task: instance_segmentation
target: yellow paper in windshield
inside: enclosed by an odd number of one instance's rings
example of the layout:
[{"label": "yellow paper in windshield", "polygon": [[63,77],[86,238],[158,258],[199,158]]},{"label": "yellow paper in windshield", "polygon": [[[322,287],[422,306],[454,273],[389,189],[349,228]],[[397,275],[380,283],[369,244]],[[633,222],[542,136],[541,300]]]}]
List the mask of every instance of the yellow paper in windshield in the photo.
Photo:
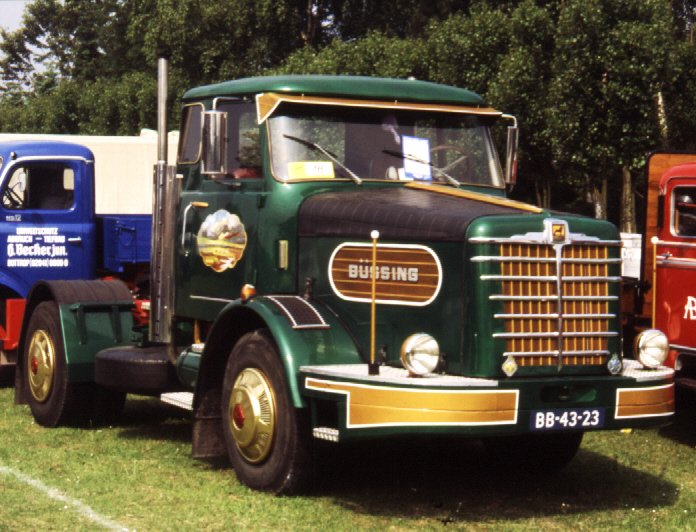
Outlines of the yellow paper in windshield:
[{"label": "yellow paper in windshield", "polygon": [[298,162],[292,162],[288,163],[288,177],[290,180],[303,179],[330,179],[335,177],[333,167],[333,163],[329,161],[300,161]]}]

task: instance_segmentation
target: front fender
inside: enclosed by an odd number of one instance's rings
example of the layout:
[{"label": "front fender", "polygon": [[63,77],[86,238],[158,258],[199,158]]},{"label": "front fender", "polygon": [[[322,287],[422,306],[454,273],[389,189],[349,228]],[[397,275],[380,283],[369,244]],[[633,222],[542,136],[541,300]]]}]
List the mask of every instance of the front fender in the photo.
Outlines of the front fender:
[{"label": "front fender", "polygon": [[25,298],[30,290],[31,286],[27,281],[20,276],[7,271],[0,271],[0,286],[6,287],[23,298]]},{"label": "front fender", "polygon": [[327,308],[316,302],[294,303],[303,306],[311,305],[317,319],[315,324],[293,322],[292,309],[288,312],[283,303],[296,296],[260,296],[246,303],[237,300],[227,305],[217,318],[209,334],[202,357],[196,396],[211,387],[221,384],[227,357],[236,342],[245,333],[258,328],[267,328],[275,340],[286,375],[293,405],[298,408],[306,406],[301,394],[298,380],[299,368],[304,365],[339,364],[354,364],[362,361],[356,346],[347,330]]}]

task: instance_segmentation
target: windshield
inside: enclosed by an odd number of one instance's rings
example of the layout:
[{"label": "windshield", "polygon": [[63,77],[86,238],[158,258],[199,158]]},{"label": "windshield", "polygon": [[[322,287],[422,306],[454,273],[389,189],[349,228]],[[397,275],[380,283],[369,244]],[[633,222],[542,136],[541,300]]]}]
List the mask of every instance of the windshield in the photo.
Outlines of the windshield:
[{"label": "windshield", "polygon": [[504,183],[499,163],[485,118],[469,114],[339,106],[317,106],[285,103],[269,120],[273,175],[281,181],[344,178],[358,182],[362,179],[397,180],[503,187]]}]

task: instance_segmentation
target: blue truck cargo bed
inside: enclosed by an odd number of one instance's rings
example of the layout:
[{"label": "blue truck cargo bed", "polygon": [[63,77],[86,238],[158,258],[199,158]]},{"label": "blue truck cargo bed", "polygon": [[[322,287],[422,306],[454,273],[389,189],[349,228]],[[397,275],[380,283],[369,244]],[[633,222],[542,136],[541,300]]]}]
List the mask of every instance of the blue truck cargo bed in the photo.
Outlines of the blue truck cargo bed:
[{"label": "blue truck cargo bed", "polygon": [[109,271],[118,272],[123,272],[125,264],[146,263],[150,262],[151,242],[151,232],[152,220],[150,215],[103,215],[98,217],[101,226],[103,247],[103,267]]}]

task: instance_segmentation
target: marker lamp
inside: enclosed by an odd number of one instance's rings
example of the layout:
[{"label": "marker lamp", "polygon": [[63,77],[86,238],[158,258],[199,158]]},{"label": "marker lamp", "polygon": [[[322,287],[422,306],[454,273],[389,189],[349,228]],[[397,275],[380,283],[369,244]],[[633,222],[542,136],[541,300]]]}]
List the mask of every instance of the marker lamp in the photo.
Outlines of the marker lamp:
[{"label": "marker lamp", "polygon": [[404,367],[412,375],[422,376],[434,372],[438,367],[440,360],[440,350],[437,341],[430,335],[423,333],[417,333],[410,336],[403,342],[400,354],[401,361]]},{"label": "marker lamp", "polygon": [[249,284],[244,284],[240,292],[240,297],[242,302],[245,303],[247,302],[256,295],[256,289],[253,285]]},{"label": "marker lamp", "polygon": [[634,356],[645,368],[654,369],[658,367],[666,360],[669,349],[669,343],[665,334],[656,329],[648,329],[638,334],[634,342]]}]

